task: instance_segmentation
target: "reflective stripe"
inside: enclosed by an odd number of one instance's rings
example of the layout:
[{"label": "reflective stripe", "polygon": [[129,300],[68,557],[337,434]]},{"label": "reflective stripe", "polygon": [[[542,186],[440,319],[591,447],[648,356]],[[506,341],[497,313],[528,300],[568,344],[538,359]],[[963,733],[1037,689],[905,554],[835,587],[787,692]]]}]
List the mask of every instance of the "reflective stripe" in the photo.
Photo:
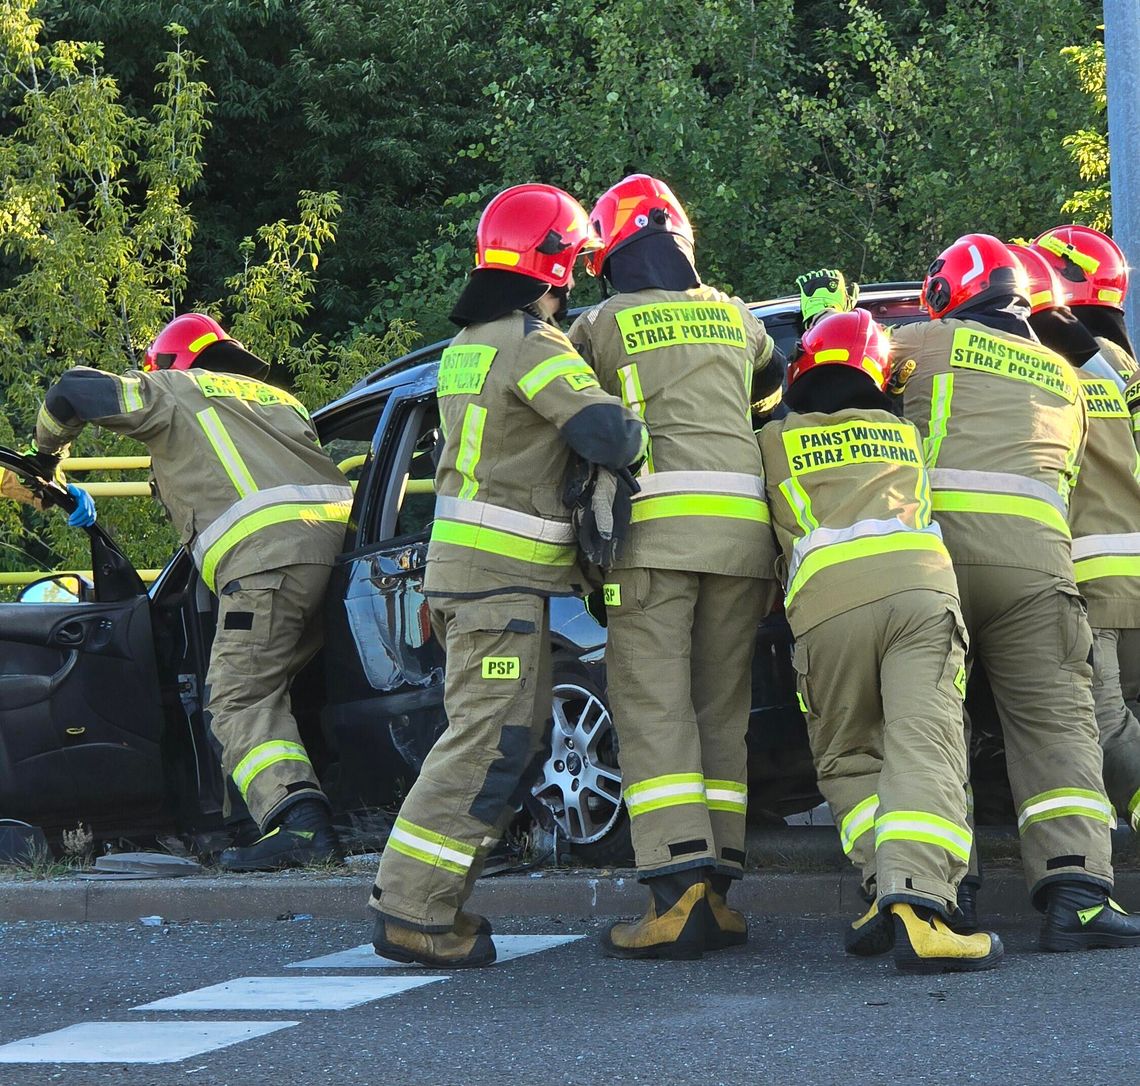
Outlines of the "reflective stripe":
[{"label": "reflective stripe", "polygon": [[642,781],[628,787],[625,791],[625,801],[631,818],[652,811],[672,806],[706,802],[704,779],[702,773],[684,773],[659,776]]},{"label": "reflective stripe", "polygon": [[874,826],[879,803],[878,794],[873,794],[851,809],[841,821],[839,831],[842,848],[846,855],[850,855],[859,838]]},{"label": "reflective stripe", "polygon": [[214,590],[218,564],[234,547],[259,530],[276,525],[295,521],[303,524],[326,523],[347,523],[353,501],[348,499],[320,504],[308,502],[276,504],[245,516],[224,533],[215,543],[204,552],[199,568],[206,585]]},{"label": "reflective stripe", "polygon": [[1027,828],[1036,823],[1062,817],[1076,816],[1089,818],[1112,825],[1111,805],[1105,795],[1090,790],[1061,788],[1045,792],[1029,798],[1020,807],[1018,817],[1019,832],[1024,833]]},{"label": "reflective stripe", "polygon": [[1046,483],[1018,474],[954,469],[933,469],[930,474],[933,491],[933,506],[936,511],[996,514],[1025,517],[1055,528],[1068,538],[1067,509],[1064,497]]},{"label": "reflective stripe", "polygon": [[446,496],[436,498],[435,517],[472,524],[488,526],[544,543],[571,544],[576,540],[574,528],[569,521],[548,520],[515,510],[480,501],[472,501]]},{"label": "reflective stripe", "polygon": [[1072,543],[1075,576],[1078,583],[1106,577],[1140,576],[1140,533],[1115,533],[1076,537]]},{"label": "reflective stripe", "polygon": [[528,400],[532,399],[553,381],[560,377],[578,379],[570,382],[573,388],[578,389],[599,385],[596,376],[583,359],[576,353],[566,353],[546,360],[533,368],[519,380],[518,386]]},{"label": "reflective stripe", "polygon": [[712,810],[743,814],[746,813],[748,796],[746,783],[735,781],[706,779],[704,783],[707,807]]},{"label": "reflective stripe", "polygon": [[457,840],[416,825],[398,816],[388,838],[387,846],[397,852],[433,867],[438,867],[464,877],[471,867],[476,851],[474,847]]},{"label": "reflective stripe", "polygon": [[1119,556],[1090,558],[1074,563],[1074,579],[1078,584],[1109,577],[1129,577],[1140,576],[1140,556]]},{"label": "reflective stripe", "polygon": [[36,425],[41,426],[57,437],[66,440],[69,436],[69,431],[65,428],[64,424],[58,421],[48,410],[45,403],[39,409],[37,416]]},{"label": "reflective stripe", "polygon": [[1127,808],[1131,825],[1134,832],[1139,832],[1138,827],[1140,824],[1140,789],[1138,789],[1129,800]]},{"label": "reflective stripe", "polygon": [[352,492],[351,487],[326,484],[300,486],[291,484],[261,490],[234,503],[197,536],[192,551],[196,564],[202,569],[206,554],[234,525],[260,510],[271,506],[288,503],[346,503],[351,506]]},{"label": "reflective stripe", "polygon": [[[639,377],[637,363],[618,368],[617,373],[619,379],[621,396],[624,406],[636,414],[644,423],[645,413],[645,400]],[[653,473],[652,437],[646,432],[645,462],[639,472],[639,478],[643,479]]]},{"label": "reflective stripe", "polygon": [[122,388],[122,398],[124,414],[143,409],[144,405],[141,388],[141,379],[120,377]]},{"label": "reflective stripe", "polygon": [[780,484],[779,488],[789,505],[798,524],[805,534],[819,528],[819,524],[813,513],[810,497],[797,477],[793,476]]},{"label": "reflective stripe", "polygon": [[243,799],[247,800],[249,787],[256,776],[273,765],[287,761],[303,762],[312,771],[312,765],[305,749],[301,744],[289,741],[275,740],[260,744],[247,753],[233,770],[232,777]]},{"label": "reflective stripe", "polygon": [[459,448],[456,460],[456,469],[464,480],[459,492],[459,498],[473,499],[480,488],[474,474],[481,456],[481,447],[488,410],[475,404],[468,404],[465,411],[459,441]]},{"label": "reflective stripe", "polygon": [[769,522],[769,512],[764,497],[763,480],[758,476],[747,473],[700,471],[668,471],[653,474],[640,481],[641,492],[634,496],[631,507],[631,521],[635,523],[658,518],[681,516],[709,516]]},{"label": "reflective stripe", "polygon": [[228,475],[239,497],[245,497],[257,491],[257,486],[244,461],[230,437],[215,408],[211,407],[198,412],[196,417]]},{"label": "reflective stripe", "polygon": [[897,517],[884,520],[866,519],[844,529],[817,528],[795,542],[788,574],[788,587],[785,603],[790,604],[796,594],[815,573],[842,562],[889,553],[909,551],[924,551],[940,553],[949,561],[939,526],[935,523],[922,528],[911,528]]},{"label": "reflective stripe", "polygon": [[1117,533],[1086,535],[1074,538],[1072,542],[1072,552],[1074,561],[1102,555],[1140,555],[1140,532],[1134,533]]},{"label": "reflective stripe", "polygon": [[876,847],[887,841],[910,841],[931,844],[941,847],[964,862],[968,862],[973,838],[968,828],[962,827],[940,816],[925,812],[909,811],[892,811],[881,816],[875,820],[875,839]]},{"label": "reflective stripe", "polygon": [[431,540],[494,554],[509,558],[541,565],[560,566],[572,565],[576,560],[577,553],[576,546],[549,544],[527,539],[483,525],[468,524],[436,518],[432,527]]}]

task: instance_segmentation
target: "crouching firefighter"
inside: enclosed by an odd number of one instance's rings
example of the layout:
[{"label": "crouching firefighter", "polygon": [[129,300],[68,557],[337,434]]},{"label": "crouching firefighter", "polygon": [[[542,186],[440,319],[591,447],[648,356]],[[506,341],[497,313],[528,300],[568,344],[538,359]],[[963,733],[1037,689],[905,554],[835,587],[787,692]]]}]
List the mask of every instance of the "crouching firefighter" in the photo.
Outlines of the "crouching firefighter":
[{"label": "crouching firefighter", "polygon": [[646,427],[618,399],[607,394],[555,323],[565,311],[575,259],[590,239],[584,209],[567,194],[549,185],[530,184],[509,188],[491,200],[478,225],[476,266],[450,317],[462,329],[441,357],[437,389],[444,442],[436,478],[437,499],[424,583],[434,631],[446,649],[445,707],[448,723],[401,807],[383,854],[370,904],[377,912],[372,943],[378,955],[399,961],[453,967],[488,965],[496,958],[487,921],[462,911],[488,851],[504,831],[512,812],[510,802],[540,745],[551,714],[549,597],[580,594],[586,585],[562,488],[572,453],[616,471],[639,459],[646,445]]},{"label": "crouching firefighter", "polygon": [[826,312],[803,335],[800,354],[788,368],[787,415],[759,432],[769,503],[786,573],[786,612],[795,640],[793,662],[820,788],[835,817],[844,851],[861,870],[871,909],[846,933],[847,951],[864,957],[893,950],[897,968],[910,972],[977,970],[995,967],[1003,955],[1001,940],[991,932],[958,935],[948,927],[972,845],[966,814],[967,765],[962,714],[966,639],[951,560],[931,515],[931,494],[916,428],[893,414],[884,389],[891,373],[888,338],[865,310]]},{"label": "crouching firefighter", "polygon": [[651,891],[647,913],[636,922],[616,924],[603,940],[604,952],[615,957],[685,959],[746,942],[746,917],[726,904],[726,894],[743,872],[747,794],[747,734],[756,625],[775,599],[775,556],[750,405],[780,390],[784,367],[771,337],[740,301],[701,283],[694,266],[694,237],[687,215],[667,185],[647,175],[631,175],[603,194],[590,216],[604,246],[587,257],[589,267],[619,292],[577,319],[569,337],[609,389],[646,420],[652,438],[631,499],[630,535],[607,577],[607,676],[639,877]]},{"label": "crouching firefighter", "polygon": [[220,750],[222,766],[263,834],[255,843],[223,852],[220,865],[233,871],[267,870],[338,858],[340,853],[327,802],[298,731],[289,700],[290,681],[321,646],[320,614],[331,566],[341,547],[353,495],[345,478],[321,448],[307,411],[293,396],[262,381],[269,368],[206,315],[190,313],[171,320],[146,352],[143,370],[116,375],[84,367],[69,369],[49,390],[37,417],[36,438],[40,458],[59,456],[87,422],[141,440],[150,451],[155,487],[207,587],[218,596],[218,619],[206,678],[205,711],[212,739]]}]

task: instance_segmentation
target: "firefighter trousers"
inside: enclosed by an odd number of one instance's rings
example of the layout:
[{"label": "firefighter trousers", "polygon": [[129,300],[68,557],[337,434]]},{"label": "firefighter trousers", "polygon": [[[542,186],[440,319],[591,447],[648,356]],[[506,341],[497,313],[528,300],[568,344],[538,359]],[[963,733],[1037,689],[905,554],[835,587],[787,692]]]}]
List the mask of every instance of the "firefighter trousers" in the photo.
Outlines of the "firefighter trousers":
[{"label": "firefighter trousers", "polygon": [[1089,882],[1111,890],[1113,882],[1110,841],[1111,809],[1102,781],[1102,754],[1098,743],[1092,692],[1091,635],[1082,598],[1072,580],[1018,567],[962,564],[956,567],[963,613],[970,639],[969,660],[980,660],[989,679],[1005,745],[1007,770],[1018,818],[1024,870],[1034,905],[1043,907],[1042,891],[1051,881],[1070,880]]},{"label": "firefighter trousers", "polygon": [[835,615],[802,633],[795,642],[793,661],[821,792],[831,807],[845,853],[862,871],[865,892],[882,903],[905,902],[935,907],[946,915],[955,908],[957,885],[966,870],[972,839],[966,820],[966,757],[962,715],[965,680],[965,632],[957,602],[943,592],[913,588]]},{"label": "firefighter trousers", "polygon": [[223,772],[231,779],[254,819],[264,832],[287,807],[301,798],[324,798],[292,712],[289,691],[293,678],[316,653],[323,639],[322,613],[330,566],[305,563],[262,571],[227,582],[219,595],[218,619],[206,680],[206,712],[212,737],[220,747]]},{"label": "firefighter trousers", "polygon": [[638,872],[644,878],[705,865],[733,878],[743,873],[747,795],[747,731],[751,699],[751,665],[758,623],[773,601],[772,581],[665,569],[630,568],[611,572],[606,590],[608,623],[607,679]]},{"label": "firefighter trousers", "polygon": [[399,812],[385,848],[370,901],[371,907],[403,924],[430,932],[450,931],[488,853],[502,834],[512,813],[508,806],[541,745],[550,720],[552,683],[548,599],[520,592],[470,600],[431,600],[432,628],[446,650],[444,702],[448,726],[430,751]]},{"label": "firefighter trousers", "polygon": [[1093,694],[1097,724],[1102,751],[1105,791],[1119,814],[1127,814],[1135,831],[1140,827],[1140,726],[1136,714],[1140,706],[1140,629],[1093,629]]}]

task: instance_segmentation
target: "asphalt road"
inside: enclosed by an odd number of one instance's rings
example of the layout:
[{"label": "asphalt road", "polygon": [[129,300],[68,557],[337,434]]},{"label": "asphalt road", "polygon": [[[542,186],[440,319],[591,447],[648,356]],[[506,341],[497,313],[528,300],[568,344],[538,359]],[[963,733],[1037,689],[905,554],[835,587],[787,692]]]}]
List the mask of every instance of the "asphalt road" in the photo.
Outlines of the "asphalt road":
[{"label": "asphalt road", "polygon": [[[691,963],[629,963],[602,959],[596,945],[598,922],[531,919],[497,924],[496,932],[588,937],[481,970],[445,974],[374,968],[288,968],[292,963],[348,949],[368,941],[368,922],[294,920],[175,925],[0,923],[0,1086],[61,1082],[158,1086],[184,1082],[199,1086],[287,1086],[294,1083],[448,1084],[751,1084],[811,1086],[915,1082],[1104,1086],[1137,1082],[1140,951],[1051,956],[1035,953],[1033,927],[1004,927],[1007,960],[996,974],[901,977],[887,959],[860,962],[842,955],[836,920],[780,918],[754,921],[751,945]],[[59,1063],[76,1031],[36,1044],[40,1063],[11,1063],[11,1043],[71,1027],[88,1036],[99,1055],[124,1038],[147,1057],[171,1053],[168,1045],[213,1029],[272,1031],[169,1063]],[[244,977],[284,978],[256,988],[246,1009],[204,1010],[197,995],[189,1008],[133,1010],[138,1006]],[[313,980],[332,1001],[370,1000],[344,1009],[266,1009],[310,997]],[[446,977],[384,998],[373,998],[382,984],[427,974]]]}]

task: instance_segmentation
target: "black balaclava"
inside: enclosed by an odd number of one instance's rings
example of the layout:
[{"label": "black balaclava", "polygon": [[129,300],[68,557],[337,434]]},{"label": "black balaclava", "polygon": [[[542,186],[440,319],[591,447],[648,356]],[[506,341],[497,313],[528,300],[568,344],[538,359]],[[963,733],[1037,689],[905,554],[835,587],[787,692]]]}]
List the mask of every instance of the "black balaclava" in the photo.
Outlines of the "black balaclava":
[{"label": "black balaclava", "polygon": [[542,319],[530,306],[552,289],[547,283],[531,276],[498,269],[475,269],[470,275],[448,318],[460,328],[496,320],[515,310],[525,310]]},{"label": "black balaclava", "polygon": [[1127,330],[1123,312],[1112,307],[1092,304],[1075,304],[1070,307],[1074,315],[1093,336],[1106,339],[1121,347],[1133,358],[1137,357]]},{"label": "black balaclava", "polygon": [[270,365],[250,352],[235,340],[218,340],[201,351],[193,362],[193,368],[205,369],[215,372],[230,373],[263,379],[269,375]]},{"label": "black balaclava", "polygon": [[1030,316],[1029,323],[1043,345],[1060,354],[1074,367],[1081,367],[1098,352],[1099,348],[1092,334],[1066,306],[1043,310]]},{"label": "black balaclava", "polygon": [[1030,307],[1024,299],[1012,293],[988,293],[968,301],[942,316],[946,318],[976,321],[996,331],[1021,337],[1037,342],[1037,337],[1029,322]]},{"label": "black balaclava", "polygon": [[617,292],[626,293],[649,289],[684,291],[700,285],[700,279],[695,267],[692,247],[684,238],[651,223],[609,256],[603,267],[603,275]]},{"label": "black balaclava", "polygon": [[868,374],[846,365],[826,364],[809,370],[789,387],[784,394],[783,401],[789,410],[800,413],[813,412],[834,413],[845,409],[878,410],[897,413],[896,407],[885,393],[879,390],[874,381]]}]

